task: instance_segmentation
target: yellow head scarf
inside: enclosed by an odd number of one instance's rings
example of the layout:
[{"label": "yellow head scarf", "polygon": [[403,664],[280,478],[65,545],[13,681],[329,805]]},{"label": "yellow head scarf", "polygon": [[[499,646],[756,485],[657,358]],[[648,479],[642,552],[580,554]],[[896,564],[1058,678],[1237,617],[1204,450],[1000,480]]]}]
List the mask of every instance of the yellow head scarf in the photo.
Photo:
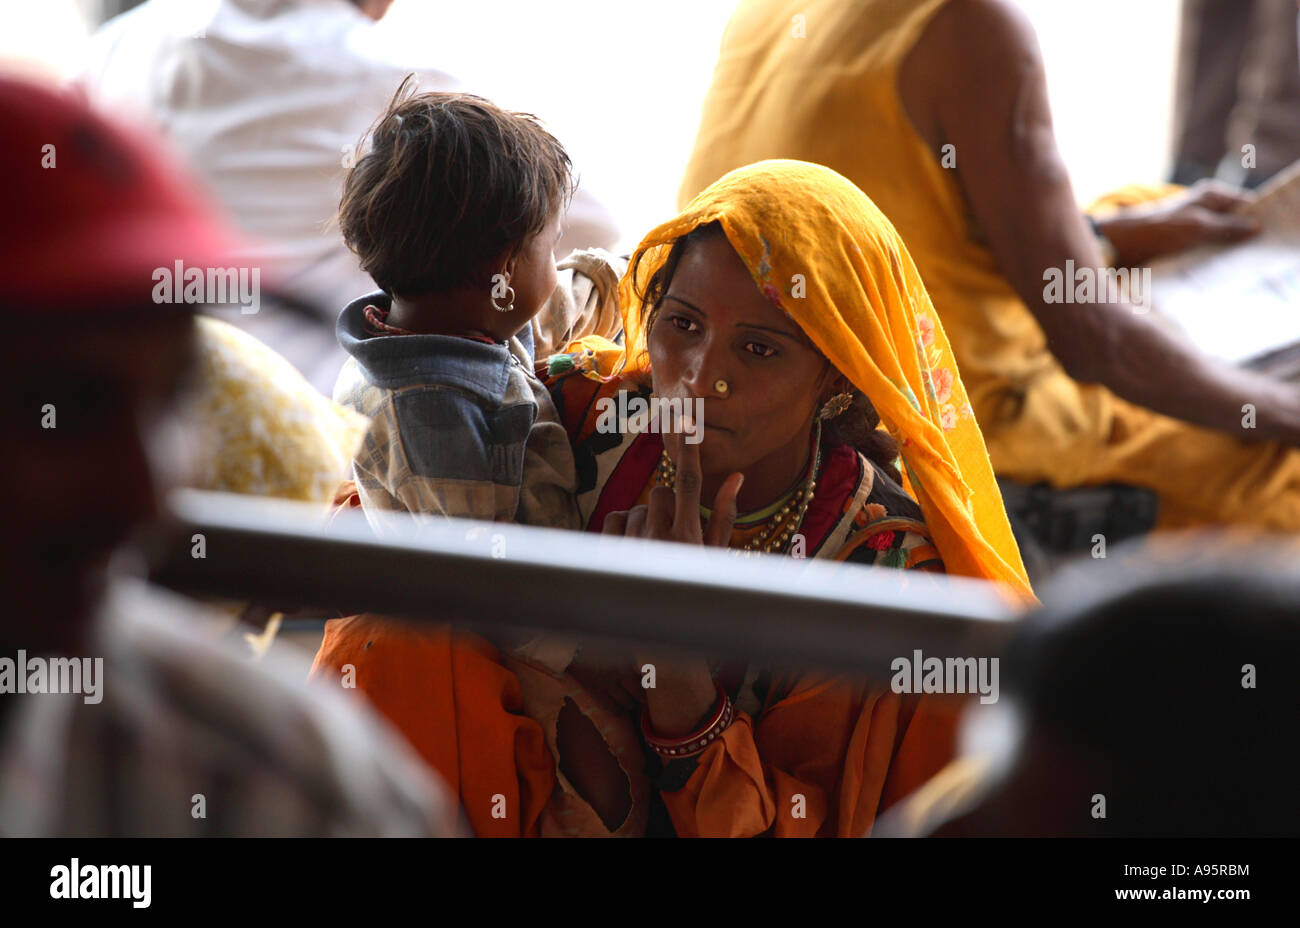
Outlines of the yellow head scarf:
[{"label": "yellow head scarf", "polygon": [[655,228],[643,239],[619,287],[625,327],[625,352],[613,367],[616,375],[644,375],[650,370],[639,297],[654,272],[664,263],[674,241],[699,226],[719,221],[729,242],[749,268],[759,289],[794,320],[832,364],[866,395],[901,448],[905,476],[920,505],[934,541],[950,573],[998,581],[1026,597],[1032,594],[987,454],[945,334],[913,262],[892,224],[855,185],[828,167],[792,160],[767,160],[728,173],[697,196],[679,216]]}]

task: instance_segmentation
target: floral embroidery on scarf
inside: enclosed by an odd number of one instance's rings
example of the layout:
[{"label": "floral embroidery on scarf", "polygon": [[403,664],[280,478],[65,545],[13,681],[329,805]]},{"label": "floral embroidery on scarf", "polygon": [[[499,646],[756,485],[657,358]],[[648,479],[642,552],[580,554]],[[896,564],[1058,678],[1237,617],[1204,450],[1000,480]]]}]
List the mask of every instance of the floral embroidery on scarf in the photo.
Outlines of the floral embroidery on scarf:
[{"label": "floral embroidery on scarf", "polygon": [[935,321],[929,315],[922,313],[916,316],[918,330],[917,347],[922,366],[922,381],[926,394],[939,409],[939,426],[944,431],[950,431],[958,425],[959,421],[973,414],[969,403],[958,405],[952,401],[956,378],[951,367],[944,366],[943,351],[934,343]]},{"label": "floral embroidery on scarf", "polygon": [[920,331],[920,344],[923,349],[931,345],[933,341],[934,333],[934,322],[926,315],[922,314],[918,314],[916,318],[919,331]]},{"label": "floral embroidery on scarf", "polygon": [[949,401],[954,383],[954,375],[950,369],[941,367],[933,371],[931,376],[936,402],[943,403]]}]

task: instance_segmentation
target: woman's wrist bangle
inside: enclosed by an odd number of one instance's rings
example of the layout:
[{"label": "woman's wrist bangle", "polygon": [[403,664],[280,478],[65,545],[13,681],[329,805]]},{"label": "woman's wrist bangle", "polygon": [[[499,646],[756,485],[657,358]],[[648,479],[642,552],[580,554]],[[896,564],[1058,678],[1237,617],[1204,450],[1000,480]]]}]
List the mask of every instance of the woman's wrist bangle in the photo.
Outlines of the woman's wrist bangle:
[{"label": "woman's wrist bangle", "polygon": [[643,711],[641,722],[642,734],[648,746],[664,759],[679,759],[692,757],[701,753],[729,727],[734,718],[734,707],[724,689],[715,682],[715,686],[720,698],[719,706],[704,726],[691,734],[677,738],[664,738],[655,733],[650,725],[648,709]]}]

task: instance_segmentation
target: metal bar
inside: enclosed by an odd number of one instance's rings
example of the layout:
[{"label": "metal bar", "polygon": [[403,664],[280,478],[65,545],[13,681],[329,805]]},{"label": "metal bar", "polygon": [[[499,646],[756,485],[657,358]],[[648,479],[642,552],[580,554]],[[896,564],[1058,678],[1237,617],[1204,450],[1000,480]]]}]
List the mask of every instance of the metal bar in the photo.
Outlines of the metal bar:
[{"label": "metal bar", "polygon": [[[373,528],[359,512],[341,512],[328,527],[321,506],[186,490],[174,494],[169,503],[180,528],[161,553],[153,579],[180,592],[319,609],[328,614],[375,612],[417,621],[468,624],[481,629],[525,628],[572,633],[617,644],[649,643],[782,666],[814,666],[878,677],[888,674],[890,661],[919,649],[931,657],[995,655],[1021,612],[991,584],[967,579],[772,556],[740,557],[726,550],[469,520],[415,520],[402,515]],[[203,536],[204,557],[195,557],[195,534]]]}]

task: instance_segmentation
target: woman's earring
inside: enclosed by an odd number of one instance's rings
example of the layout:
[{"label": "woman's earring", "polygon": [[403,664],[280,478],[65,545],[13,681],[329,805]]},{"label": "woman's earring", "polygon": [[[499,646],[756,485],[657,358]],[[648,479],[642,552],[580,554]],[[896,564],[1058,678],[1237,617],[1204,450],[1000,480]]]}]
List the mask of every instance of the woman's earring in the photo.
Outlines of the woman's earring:
[{"label": "woman's earring", "polygon": [[[497,274],[493,276],[493,284],[490,296],[494,309],[500,312],[511,312],[514,308],[515,292],[505,275]],[[508,304],[504,306],[497,302],[498,297],[504,297]]]},{"label": "woman's earring", "polygon": [[852,403],[852,395],[846,391],[831,397],[821,408],[818,415],[818,419],[827,420],[837,417],[850,407]]},{"label": "woman's earring", "polygon": [[723,379],[720,378],[715,381],[714,387],[715,391],[721,395],[726,395],[729,390],[729,384]]}]

